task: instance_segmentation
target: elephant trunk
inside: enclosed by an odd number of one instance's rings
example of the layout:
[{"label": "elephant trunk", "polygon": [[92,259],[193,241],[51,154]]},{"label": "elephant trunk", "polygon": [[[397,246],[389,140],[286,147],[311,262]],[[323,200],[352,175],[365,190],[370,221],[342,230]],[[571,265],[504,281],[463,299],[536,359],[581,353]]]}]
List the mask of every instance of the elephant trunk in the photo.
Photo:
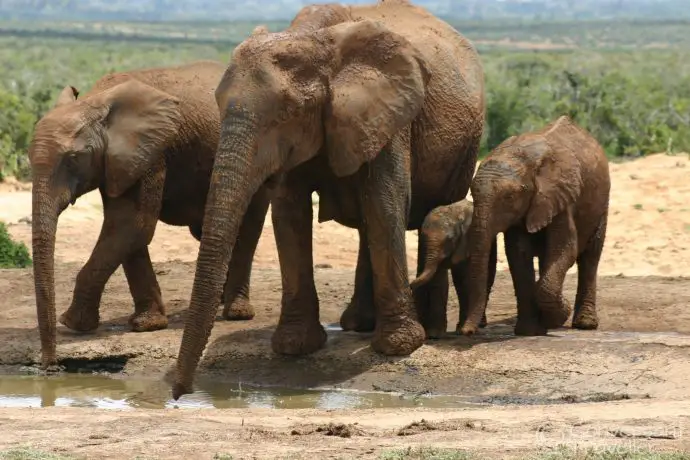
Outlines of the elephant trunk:
[{"label": "elephant trunk", "polygon": [[253,164],[256,147],[256,124],[254,117],[244,112],[228,112],[221,126],[221,133],[207,197],[204,219],[193,287],[177,362],[177,373],[172,395],[176,400],[183,395],[192,392],[194,374],[210,336],[217,308],[217,301],[221,296],[232,252],[244,214],[252,197],[268,176],[268,168],[260,168]]},{"label": "elephant trunk", "polygon": [[468,301],[468,314],[467,319],[461,330],[464,335],[472,335],[477,329],[482,319],[487,301],[488,292],[487,287],[489,283],[489,261],[495,242],[496,233],[491,227],[491,221],[487,207],[476,207],[476,202],[473,220],[468,233],[472,243],[468,263],[471,280],[469,284]]},{"label": "elephant trunk", "polygon": [[37,313],[41,345],[42,361],[42,367],[46,368],[57,364],[56,343],[56,322],[55,299],[54,268],[55,240],[58,216],[60,212],[60,205],[55,201],[57,195],[53,191],[47,179],[36,178],[32,192],[32,241],[33,267]]},{"label": "elephant trunk", "polygon": [[422,239],[421,244],[423,244],[422,252],[424,259],[424,269],[420,275],[410,283],[411,290],[413,290],[429,282],[435,275],[441,262],[442,256],[438,247],[438,244],[433,244],[427,237]]}]

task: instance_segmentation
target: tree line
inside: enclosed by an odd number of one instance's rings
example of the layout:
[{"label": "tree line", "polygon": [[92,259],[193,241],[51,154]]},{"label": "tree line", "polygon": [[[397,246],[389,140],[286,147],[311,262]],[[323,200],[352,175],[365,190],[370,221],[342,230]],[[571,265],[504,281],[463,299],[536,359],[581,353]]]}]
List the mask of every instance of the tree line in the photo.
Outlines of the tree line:
[{"label": "tree line", "polygon": [[[485,49],[480,49],[486,76],[487,126],[482,147],[483,155],[511,135],[537,128],[565,113],[594,134],[611,158],[625,158],[660,152],[690,151],[690,52],[682,48],[592,50],[508,51],[493,47]],[[110,72],[153,66],[178,64],[199,59],[214,59],[227,63],[232,49],[231,44],[189,43],[172,43],[149,41],[84,40],[69,38],[47,40],[40,37],[0,36],[0,177],[14,175],[21,179],[31,178],[26,152],[36,123],[52,106],[61,89],[67,85],[75,86],[83,93],[101,76]]]}]

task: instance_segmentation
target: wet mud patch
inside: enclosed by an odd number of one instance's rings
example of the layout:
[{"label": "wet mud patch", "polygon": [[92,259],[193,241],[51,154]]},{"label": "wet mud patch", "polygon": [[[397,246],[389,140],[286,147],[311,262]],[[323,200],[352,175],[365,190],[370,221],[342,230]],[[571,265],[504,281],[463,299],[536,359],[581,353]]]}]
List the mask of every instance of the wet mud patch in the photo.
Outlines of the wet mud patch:
[{"label": "wet mud patch", "polygon": [[112,355],[95,358],[64,358],[58,361],[60,370],[69,373],[87,373],[87,374],[104,372],[111,373],[118,373],[123,371],[132,355]]}]

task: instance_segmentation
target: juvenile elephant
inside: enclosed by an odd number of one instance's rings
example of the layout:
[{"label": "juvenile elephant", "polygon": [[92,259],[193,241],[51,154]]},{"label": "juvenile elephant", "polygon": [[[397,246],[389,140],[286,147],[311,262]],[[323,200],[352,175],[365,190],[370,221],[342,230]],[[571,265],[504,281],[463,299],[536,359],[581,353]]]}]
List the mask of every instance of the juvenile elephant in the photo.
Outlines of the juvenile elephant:
[{"label": "juvenile elephant", "polygon": [[[229,66],[215,93],[222,117],[222,130],[211,182],[193,290],[178,359],[174,398],[191,391],[193,376],[212,329],[214,300],[219,294],[242,214],[258,188],[267,182],[274,190],[271,198],[273,222],[281,268],[283,290],[280,320],[271,342],[275,352],[294,356],[313,352],[323,347],[327,336],[319,321],[319,303],[313,276],[311,192],[315,190],[320,194],[319,221],[333,220],[359,231],[360,243],[354,301],[343,316],[357,330],[374,329],[372,349],[387,355],[407,355],[422,345],[426,335],[413,305],[406,264],[405,229],[417,229],[430,209],[464,199],[469,189],[484,123],[484,74],[474,47],[446,23],[404,0],[381,0],[374,5],[346,6],[335,4],[307,6],[300,11],[285,32],[256,34],[236,47]],[[447,271],[442,272],[423,289],[448,289]]]},{"label": "juvenile elephant", "polygon": [[[33,246],[35,289],[43,366],[56,365],[56,335],[54,265],[55,236],[58,216],[81,195],[98,188],[103,199],[104,221],[98,241],[89,259],[78,274],[70,308],[59,317],[62,324],[76,331],[92,331],[98,327],[100,299],[109,276],[122,264],[136,306],[130,322],[133,331],[150,331],[168,327],[160,289],[147,251],[158,220],[173,225],[188,226],[195,239],[200,239],[205,201],[219,135],[219,115],[213,92],[225,69],[218,62],[202,61],[177,67],[149,69],[105,75],[81,98],[76,88],[65,87],[53,108],[37,123],[29,152],[33,175]],[[254,197],[238,234],[243,243],[233,254],[226,286],[224,317],[228,319],[249,319],[254,315],[249,300],[249,282],[252,259],[268,208],[267,194],[261,189]]]},{"label": "juvenile elephant", "polygon": [[[450,269],[459,304],[459,320],[456,331],[460,333],[460,326],[466,322],[468,303],[468,281],[467,258],[469,247],[468,231],[472,221],[473,205],[471,201],[465,199],[451,204],[435,208],[426,216],[419,231],[421,251],[424,255],[422,272],[409,286],[416,291],[435,277],[439,269]],[[447,330],[447,296],[433,300],[429,303],[440,310],[427,312],[430,324],[426,334],[430,338],[440,338]],[[494,238],[489,259],[488,271],[487,300],[495,280],[497,257],[496,237]],[[485,312],[479,324],[481,328],[486,326],[487,322]]]},{"label": "juvenile elephant", "polygon": [[[569,302],[562,296],[562,287],[567,270],[577,261],[578,281],[573,327],[583,329],[595,329],[598,325],[596,310],[596,292],[597,270],[604,243],[607,222],[610,185],[608,162],[603,150],[595,139],[565,115],[538,131],[511,137],[498,146],[479,167],[471,186],[474,203],[473,219],[469,230],[470,238],[469,268],[471,276],[468,319],[461,329],[466,336],[475,333],[486,302],[486,291],[479,288],[486,285],[488,257],[492,239],[500,232],[504,232],[506,253],[517,299],[518,317],[514,332],[518,335],[545,335],[548,329],[560,327],[566,322],[571,312]],[[539,261],[539,280],[535,281],[533,259],[536,255]]]}]

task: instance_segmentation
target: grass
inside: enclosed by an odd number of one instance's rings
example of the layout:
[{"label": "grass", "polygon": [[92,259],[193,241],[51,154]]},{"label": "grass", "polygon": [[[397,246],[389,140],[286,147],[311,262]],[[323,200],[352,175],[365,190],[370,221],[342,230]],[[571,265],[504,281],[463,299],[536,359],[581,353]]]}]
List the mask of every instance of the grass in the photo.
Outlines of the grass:
[{"label": "grass", "polygon": [[380,456],[381,460],[463,460],[469,460],[477,458],[466,451],[455,449],[445,449],[429,447],[420,447],[416,448],[408,447],[409,448],[386,451]]},{"label": "grass", "polygon": [[645,449],[629,449],[622,447],[614,446],[603,448],[589,448],[585,449],[579,448],[574,449],[563,446],[559,446],[558,448],[550,452],[538,454],[524,460],[690,460],[690,453],[674,452],[656,452]]},{"label": "grass", "polygon": [[76,460],[78,457],[60,455],[35,449],[30,447],[23,447],[0,451],[0,460]]},{"label": "grass", "polygon": [[[586,449],[578,448],[573,449],[565,446],[560,446],[554,450],[521,457],[522,460],[690,460],[690,453],[674,452],[656,452],[644,449],[631,449],[615,446],[603,448],[590,448]],[[474,454],[460,449],[444,449],[428,447],[407,448],[384,451],[379,458],[383,460],[478,460],[484,457],[479,454]]]}]

